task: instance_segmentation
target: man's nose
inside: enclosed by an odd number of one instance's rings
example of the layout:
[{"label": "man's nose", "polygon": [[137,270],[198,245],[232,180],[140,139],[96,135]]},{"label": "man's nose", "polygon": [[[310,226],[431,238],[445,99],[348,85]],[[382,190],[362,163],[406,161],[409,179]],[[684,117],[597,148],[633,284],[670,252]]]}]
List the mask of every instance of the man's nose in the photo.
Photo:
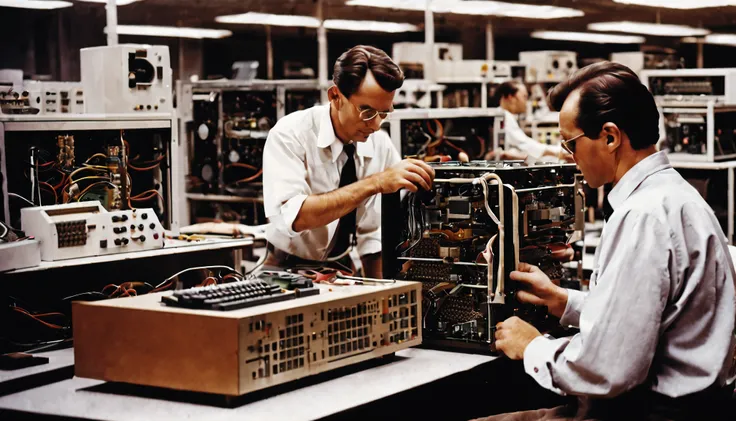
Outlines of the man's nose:
[{"label": "man's nose", "polygon": [[367,126],[373,130],[373,131],[377,131],[379,130],[383,120],[377,115],[376,117],[366,122]]}]

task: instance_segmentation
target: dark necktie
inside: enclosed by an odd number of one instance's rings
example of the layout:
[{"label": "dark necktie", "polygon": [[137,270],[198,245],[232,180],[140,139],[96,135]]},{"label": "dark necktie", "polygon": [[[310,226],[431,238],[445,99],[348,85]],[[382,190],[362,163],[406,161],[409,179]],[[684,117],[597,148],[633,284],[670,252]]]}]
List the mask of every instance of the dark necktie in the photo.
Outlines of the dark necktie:
[{"label": "dark necktie", "polygon": [[[336,234],[336,239],[335,244],[330,254],[332,257],[337,256],[345,252],[350,246],[350,235],[355,236],[356,228],[356,221],[357,209],[354,210],[340,218]],[[340,179],[339,187],[343,187],[348,185],[357,181],[356,168],[354,156],[355,148],[355,144],[346,144],[342,147],[348,158],[342,169]]]},{"label": "dark necktie", "polygon": [[608,193],[606,193],[604,197],[603,206],[603,210],[604,220],[607,222],[614,210],[611,205],[608,199]]}]

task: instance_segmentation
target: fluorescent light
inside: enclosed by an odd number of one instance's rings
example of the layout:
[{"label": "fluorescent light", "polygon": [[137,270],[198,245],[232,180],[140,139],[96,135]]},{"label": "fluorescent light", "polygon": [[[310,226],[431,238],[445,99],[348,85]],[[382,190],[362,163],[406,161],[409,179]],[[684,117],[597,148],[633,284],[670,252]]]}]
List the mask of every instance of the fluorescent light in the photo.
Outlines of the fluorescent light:
[{"label": "fluorescent light", "polygon": [[536,31],[531,34],[532,39],[533,38],[552,40],[570,41],[585,42],[603,44],[613,43],[614,44],[641,44],[645,42],[645,38],[640,36],[625,35],[603,34],[579,32],[542,31]]},{"label": "fluorescent light", "polygon": [[614,0],[615,3],[644,6],[677,9],[693,9],[714,7],[731,6],[736,5],[736,1],[732,0]]},{"label": "fluorescent light", "polygon": [[[534,19],[547,19],[566,18],[583,16],[585,12],[575,9],[563,7],[512,3],[496,1],[466,0],[434,0],[431,4],[432,11],[436,13],[448,13],[468,15],[495,16],[512,17]],[[414,10],[421,11],[426,9],[426,0],[347,0],[346,5],[397,9],[402,10]]]},{"label": "fluorescent light", "polygon": [[333,19],[325,20],[324,25],[326,29],[337,30],[376,32],[398,33],[407,32],[415,32],[420,30],[415,24],[388,22],[376,21],[345,20]]},{"label": "fluorescent light", "polygon": [[301,27],[305,27],[316,28],[321,24],[318,18],[307,16],[287,15],[269,14],[253,12],[248,12],[242,14],[218,16],[215,18],[215,22],[235,24],[252,24],[278,26]]},{"label": "fluorescent light", "polygon": [[[157,26],[133,25],[117,25],[117,33],[120,35],[128,35],[162,37],[189,38],[199,39],[208,38],[223,38],[231,36],[232,32],[227,30],[196,28]],[[107,27],[104,31],[107,32]]]},{"label": "fluorescent light", "polygon": [[[725,45],[730,46],[736,46],[736,34],[711,34],[703,37],[703,42],[707,44]],[[681,40],[684,43],[694,43],[698,42],[698,39],[694,37],[686,37]]]},{"label": "fluorescent light", "polygon": [[609,22],[593,23],[588,25],[588,30],[601,31],[621,32],[661,36],[700,36],[709,34],[710,30],[679,25],[657,24],[640,22],[622,21],[620,22]]},{"label": "fluorescent light", "polygon": [[30,0],[0,0],[0,7],[26,8],[27,9],[46,9],[44,10],[69,7],[73,5],[72,3],[65,1],[52,1]]},{"label": "fluorescent light", "polygon": [[[130,4],[142,0],[116,0],[116,5],[118,6],[122,6]],[[82,2],[99,3],[103,3],[107,4],[108,0],[74,0],[77,1]]]},{"label": "fluorescent light", "polygon": [[[318,28],[321,22],[317,18],[308,16],[269,14],[253,12],[248,12],[243,14],[219,16],[214,19],[219,23],[264,25],[279,26]],[[394,33],[418,31],[419,27],[407,23],[349,20],[328,19],[324,21],[325,28],[333,30],[363,31],[370,32],[389,32]]]}]

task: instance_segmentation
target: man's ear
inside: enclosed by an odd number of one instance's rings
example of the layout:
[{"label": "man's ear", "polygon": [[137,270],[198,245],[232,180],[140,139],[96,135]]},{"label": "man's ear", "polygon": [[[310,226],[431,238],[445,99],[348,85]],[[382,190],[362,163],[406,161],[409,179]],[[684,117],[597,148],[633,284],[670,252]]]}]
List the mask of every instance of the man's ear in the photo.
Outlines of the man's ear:
[{"label": "man's ear", "polygon": [[620,147],[623,141],[623,134],[620,130],[615,123],[608,122],[604,124],[600,133],[602,140],[606,144],[606,148],[612,153],[613,152]]},{"label": "man's ear", "polygon": [[340,98],[341,96],[338,88],[334,85],[328,89],[328,97],[329,101],[335,105],[337,107],[339,104]]}]

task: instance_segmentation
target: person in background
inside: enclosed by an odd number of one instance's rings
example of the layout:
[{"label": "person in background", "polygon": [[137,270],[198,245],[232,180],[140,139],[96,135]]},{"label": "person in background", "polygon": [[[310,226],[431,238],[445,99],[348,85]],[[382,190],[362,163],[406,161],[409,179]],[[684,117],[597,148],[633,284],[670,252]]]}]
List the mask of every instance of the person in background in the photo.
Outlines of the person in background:
[{"label": "person in background", "polygon": [[289,114],[280,120],[269,133],[264,152],[264,209],[270,223],[266,232],[269,254],[264,266],[282,268],[338,262],[351,268],[350,250],[357,249],[366,276],[380,278],[382,274],[381,260],[380,193],[394,193],[403,188],[415,192],[419,189],[431,189],[435,171],[427,164],[415,159],[401,160],[387,133],[379,128],[393,109],[394,92],[403,85],[403,73],[383,50],[363,45],[352,48],[340,56],[334,66],[333,85],[328,91],[329,103]]},{"label": "person in background", "polygon": [[504,110],[505,146],[505,152],[508,156],[519,159],[525,159],[529,162],[554,162],[560,160],[571,161],[571,156],[558,145],[549,145],[543,144],[526,135],[519,125],[517,115],[527,112],[528,92],[526,86],[520,82],[513,80],[502,83],[496,88],[495,92],[500,108]]},{"label": "person in background", "polygon": [[536,328],[514,316],[496,325],[496,348],[510,358],[523,361],[525,371],[541,386],[560,394],[578,396],[576,405],[490,417],[486,420],[707,420],[734,419],[729,409],[736,376],[734,363],[736,307],[735,274],[725,235],[713,211],[694,188],[671,166],[665,152],[655,150],[659,135],[657,107],[650,92],[630,69],[618,63],[600,62],[581,69],[551,91],[549,104],[559,111],[562,145],[572,154],[591,188],[613,183],[608,199],[611,207],[596,252],[588,293],[557,287],[538,267],[522,263],[509,277],[523,286],[516,296],[519,301],[544,306],[566,326],[579,326],[580,332],[572,337],[558,338],[543,336]]}]

